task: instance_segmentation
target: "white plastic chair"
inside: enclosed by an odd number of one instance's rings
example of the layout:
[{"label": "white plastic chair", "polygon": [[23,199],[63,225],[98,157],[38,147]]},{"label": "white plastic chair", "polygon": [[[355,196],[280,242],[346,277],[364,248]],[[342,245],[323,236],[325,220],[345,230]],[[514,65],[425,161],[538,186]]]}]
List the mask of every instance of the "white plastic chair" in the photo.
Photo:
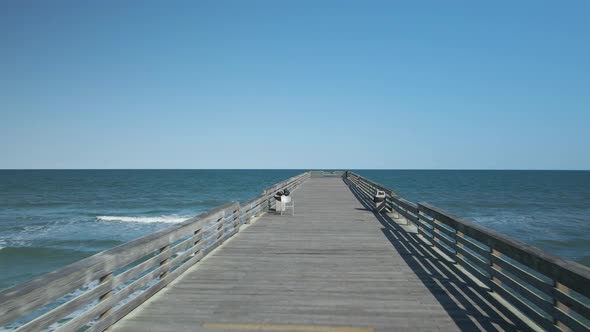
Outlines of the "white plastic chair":
[{"label": "white plastic chair", "polygon": [[282,209],[281,210],[281,215],[283,215],[283,210],[284,212],[287,208],[291,208],[292,210],[292,214],[294,217],[294,202],[290,196],[281,196]]}]

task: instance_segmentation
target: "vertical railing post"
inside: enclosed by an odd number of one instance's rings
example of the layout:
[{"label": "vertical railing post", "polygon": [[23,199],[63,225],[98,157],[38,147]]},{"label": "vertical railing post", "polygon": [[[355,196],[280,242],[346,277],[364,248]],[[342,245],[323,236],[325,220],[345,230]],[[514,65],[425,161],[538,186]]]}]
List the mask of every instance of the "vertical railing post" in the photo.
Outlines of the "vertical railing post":
[{"label": "vertical railing post", "polygon": [[569,289],[559,282],[553,278],[553,288],[552,292],[553,306],[551,314],[553,322],[553,324],[558,330],[563,331],[572,331],[572,329],[565,325],[557,319],[557,311],[562,311],[569,314],[571,309],[558,300],[555,294],[557,292],[569,293]]},{"label": "vertical railing post", "polygon": [[[420,230],[422,230],[422,232],[424,232],[424,228],[422,224],[422,223],[425,218],[421,217],[424,215],[424,211],[420,208],[421,206],[419,203],[417,206],[417,232],[424,237],[426,237],[425,235],[421,234]],[[433,237],[428,239],[428,244],[429,242],[432,248],[434,245],[434,235],[432,235],[431,230],[427,231],[430,232]]]},{"label": "vertical railing post", "polygon": [[[167,268],[165,268],[163,272],[160,274],[159,278],[162,279],[168,275],[169,269]],[[169,251],[169,245],[165,245],[167,246],[161,247],[159,251],[160,254],[166,252],[168,249]],[[163,260],[159,264],[161,267],[167,265],[169,261],[169,258],[167,258]]]},{"label": "vertical railing post", "polygon": [[251,220],[254,216],[255,215],[253,211],[253,204],[251,203],[248,210],[245,224],[250,224],[251,222]]},{"label": "vertical railing post", "polygon": [[495,277],[494,276],[494,267],[495,269],[494,257],[499,257],[499,252],[491,246],[490,245],[490,249],[489,260],[490,261],[489,268],[489,272],[488,270],[489,275],[488,284],[487,286],[493,291],[493,285]]},{"label": "vertical railing post", "polygon": [[[395,211],[397,214],[397,210],[393,207],[395,206],[394,200],[394,196],[395,198],[396,194],[393,190],[389,192],[390,202],[391,206],[390,208],[390,212],[393,213]],[[397,220],[399,217],[399,212],[398,215],[396,218]]]},{"label": "vertical railing post", "polygon": [[[195,236],[199,234],[202,230],[202,228],[198,229],[193,232],[193,236]],[[193,246],[196,246],[200,241],[201,243],[202,237],[202,235],[201,238],[197,240],[193,243]]]},{"label": "vertical railing post", "polygon": [[265,198],[264,199],[266,203],[266,207],[264,208],[266,213],[268,213],[270,210],[270,199],[268,193],[269,192],[265,189],[263,193]]},{"label": "vertical railing post", "polygon": [[[464,237],[464,233],[463,233],[460,231],[455,229],[454,239],[455,243],[455,257],[455,263],[459,265],[462,265],[457,258],[457,257],[461,258],[458,248],[460,247],[463,248],[463,244],[460,245],[458,239]],[[491,258],[490,260],[490,265],[491,263]]]},{"label": "vertical railing post", "polygon": [[458,264],[457,256],[458,254],[458,247],[457,232],[458,232],[454,227],[453,230],[454,230],[452,239],[454,242],[452,249],[454,250],[454,255],[453,259],[456,265],[457,264]]},{"label": "vertical railing post", "polygon": [[[113,278],[113,274],[112,272],[104,276],[99,279],[99,284],[102,284],[111,282]],[[111,289],[107,292],[103,294],[99,297],[99,302],[102,302],[106,300],[112,296],[113,292],[112,286]],[[112,306],[109,306],[108,308],[99,315],[99,319],[101,319],[105,317],[111,312]]]},{"label": "vertical railing post", "polygon": [[[242,214],[243,210],[242,206],[238,203],[238,208],[235,212],[237,217],[234,223],[233,227],[238,229],[236,230],[239,231],[239,227],[241,227],[241,225],[246,223],[248,220],[248,218],[245,213],[244,215],[243,212]],[[243,218],[247,218],[246,219],[244,222]]]},{"label": "vertical railing post", "polygon": [[[395,199],[397,196],[397,194],[393,191],[391,191],[390,196],[391,194],[392,209],[392,213],[394,213],[393,219],[394,218],[398,220],[402,217],[401,216],[398,209],[402,209],[402,207],[397,204],[396,205]],[[409,219],[404,217],[405,221],[405,225],[408,225]]]},{"label": "vertical railing post", "polygon": [[264,210],[263,208],[264,204],[264,200],[260,201],[262,202],[257,203],[255,210],[255,216],[258,217],[263,214]]},{"label": "vertical railing post", "polygon": [[[436,223],[436,219],[432,216],[431,221],[433,223],[428,222],[431,227],[430,232],[432,236],[432,239],[433,243],[437,249],[444,253],[444,252],[446,252],[439,247],[443,245],[439,242],[439,237],[437,231]],[[438,241],[438,245],[436,245],[437,243]]]}]

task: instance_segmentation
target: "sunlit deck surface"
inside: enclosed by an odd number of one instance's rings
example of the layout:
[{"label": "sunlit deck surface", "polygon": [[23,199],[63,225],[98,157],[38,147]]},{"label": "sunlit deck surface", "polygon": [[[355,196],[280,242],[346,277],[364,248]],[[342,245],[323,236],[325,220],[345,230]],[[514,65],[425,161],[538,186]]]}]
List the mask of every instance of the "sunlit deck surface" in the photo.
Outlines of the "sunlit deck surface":
[{"label": "sunlit deck surface", "polygon": [[293,195],[295,203],[295,216],[266,214],[243,230],[138,308],[111,327],[110,331],[237,331],[254,330],[277,331],[431,331],[512,330],[516,328],[506,316],[496,309],[499,305],[475,284],[461,275],[453,266],[433,257],[417,239],[417,234],[407,231],[389,216],[374,213],[366,202],[362,202],[341,178],[310,178]]}]

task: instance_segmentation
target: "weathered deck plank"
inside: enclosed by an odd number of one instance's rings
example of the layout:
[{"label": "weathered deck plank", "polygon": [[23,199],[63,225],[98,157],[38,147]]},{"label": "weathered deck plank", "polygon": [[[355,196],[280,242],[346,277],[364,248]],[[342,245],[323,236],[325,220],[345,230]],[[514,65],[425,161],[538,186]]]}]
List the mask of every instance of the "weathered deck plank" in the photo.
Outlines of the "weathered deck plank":
[{"label": "weathered deck plank", "polygon": [[[404,331],[511,330],[513,326],[476,291],[473,284],[464,282],[442,263],[429,256],[419,243],[412,241],[412,236],[394,225],[388,226],[371,211],[366,210],[340,178],[311,178],[293,194],[296,206],[296,216],[267,214],[244,230],[115,325],[110,330],[117,331],[237,331],[241,325],[245,329],[255,328],[254,324],[263,324],[259,327],[277,330],[291,330],[288,325],[303,328],[308,331],[320,331],[327,326],[372,328],[376,331]],[[232,324],[214,326],[206,324]]]}]

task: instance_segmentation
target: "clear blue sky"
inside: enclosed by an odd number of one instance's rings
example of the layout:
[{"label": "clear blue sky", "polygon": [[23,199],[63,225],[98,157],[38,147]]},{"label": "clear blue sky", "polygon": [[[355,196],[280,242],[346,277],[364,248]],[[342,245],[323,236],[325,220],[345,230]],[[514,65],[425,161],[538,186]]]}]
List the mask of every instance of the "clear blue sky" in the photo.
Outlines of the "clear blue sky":
[{"label": "clear blue sky", "polygon": [[0,0],[0,168],[367,168],[590,169],[590,1],[354,1],[44,1]]}]

